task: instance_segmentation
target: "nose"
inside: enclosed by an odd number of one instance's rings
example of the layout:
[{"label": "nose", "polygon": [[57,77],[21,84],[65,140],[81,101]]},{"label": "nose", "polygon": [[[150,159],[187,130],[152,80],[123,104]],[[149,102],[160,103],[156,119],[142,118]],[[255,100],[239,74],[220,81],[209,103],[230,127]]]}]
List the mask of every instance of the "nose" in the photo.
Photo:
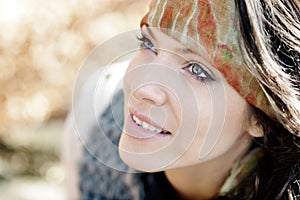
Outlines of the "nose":
[{"label": "nose", "polygon": [[146,84],[145,84],[133,90],[133,97],[142,103],[148,103],[159,106],[165,104],[167,100],[167,92],[166,92],[164,87],[157,84],[152,83]]}]

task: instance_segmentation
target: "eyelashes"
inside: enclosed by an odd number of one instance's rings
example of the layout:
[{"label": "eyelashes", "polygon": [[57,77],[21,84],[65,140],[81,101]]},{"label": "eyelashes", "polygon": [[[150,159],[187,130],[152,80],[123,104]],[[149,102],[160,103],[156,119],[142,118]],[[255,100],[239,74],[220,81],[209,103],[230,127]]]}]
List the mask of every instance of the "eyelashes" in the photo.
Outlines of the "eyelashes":
[{"label": "eyelashes", "polygon": [[[197,61],[191,60],[192,61],[188,61],[182,69],[187,73],[193,78],[201,82],[214,81],[213,75],[212,75],[205,70],[206,67],[203,67],[203,64],[202,64]],[[150,39],[145,36],[146,35],[141,34],[141,36],[136,36],[137,40],[139,41],[139,45],[141,50],[145,50],[150,51],[150,52],[156,54],[154,55],[158,55],[158,50],[154,45]]]},{"label": "eyelashes", "polygon": [[149,50],[156,54],[157,54],[157,49],[153,44],[150,39],[149,39],[143,35],[139,36],[136,36],[138,41],[140,42],[140,48],[144,50]]},{"label": "eyelashes", "polygon": [[191,76],[202,82],[209,81],[214,81],[214,79],[212,75],[211,75],[205,70],[204,69],[200,63],[196,61],[189,61],[188,64],[189,65],[183,68],[183,69],[188,72]]}]

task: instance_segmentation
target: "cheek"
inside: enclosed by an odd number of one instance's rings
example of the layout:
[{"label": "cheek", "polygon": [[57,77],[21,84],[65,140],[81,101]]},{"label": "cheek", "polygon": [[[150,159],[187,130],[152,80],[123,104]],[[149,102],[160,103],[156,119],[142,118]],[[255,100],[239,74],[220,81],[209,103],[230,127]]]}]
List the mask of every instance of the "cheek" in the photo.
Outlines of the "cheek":
[{"label": "cheek", "polygon": [[227,110],[225,118],[225,127],[224,127],[227,133],[233,135],[237,135],[237,136],[245,133],[245,126],[248,122],[248,104],[245,99],[242,98],[235,90],[230,87],[229,89],[228,87],[228,94],[226,100],[226,110]]},{"label": "cheek", "polygon": [[[224,153],[236,145],[239,141],[243,140],[243,138],[247,137],[245,127],[245,123],[247,123],[247,109],[248,105],[246,101],[230,88],[226,88],[226,98],[223,104],[225,109],[218,113],[219,118],[219,122],[217,125],[213,119],[212,123],[214,127],[219,127],[214,131],[217,131],[214,136],[219,141],[215,145],[215,153],[220,154]],[[208,136],[211,137],[211,134]]]},{"label": "cheek", "polygon": [[[196,136],[186,155],[190,162],[196,162],[200,160],[209,160],[219,156],[227,152],[235,143],[241,137],[245,134],[244,126],[246,118],[247,103],[237,94],[235,94],[230,88],[228,89],[225,84],[224,87],[219,86],[215,87],[205,86],[201,88],[198,87],[195,97],[197,98],[198,107],[197,111],[199,114],[197,132]],[[192,115],[185,116],[182,116],[188,119],[187,121],[191,120]]]},{"label": "cheek", "polygon": [[[192,106],[192,110],[186,111],[185,114],[182,114],[181,117],[182,126],[177,135],[182,135],[186,138],[190,138],[191,140],[188,147],[186,152],[182,158],[187,166],[198,162],[203,153],[205,154],[211,151],[217,141],[219,132],[217,134],[215,130],[216,121],[213,122],[213,103],[207,87],[203,86],[199,87],[199,82],[197,86],[193,88],[194,92],[195,92],[193,97],[197,103],[196,105]],[[181,107],[183,110],[187,109],[191,106],[189,105]]]}]

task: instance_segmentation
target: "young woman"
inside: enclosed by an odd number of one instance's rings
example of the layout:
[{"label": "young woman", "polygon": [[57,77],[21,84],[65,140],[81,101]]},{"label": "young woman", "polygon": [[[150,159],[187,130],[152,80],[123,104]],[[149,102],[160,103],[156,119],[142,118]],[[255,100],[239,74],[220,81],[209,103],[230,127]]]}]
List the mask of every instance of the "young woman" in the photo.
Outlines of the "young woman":
[{"label": "young woman", "polygon": [[[130,63],[125,74],[123,89],[115,95],[109,107],[104,111],[99,119],[99,129],[94,129],[86,145],[88,149],[83,153],[79,167],[80,190],[81,199],[290,199],[300,199],[300,132],[299,72],[300,60],[300,5],[298,1],[264,0],[257,1],[231,0],[226,1],[210,0],[154,0],[151,5],[150,10],[141,22],[141,34],[137,37],[140,44],[140,50]],[[104,143],[106,138],[119,147],[120,161],[118,154],[107,149]],[[120,170],[133,172],[131,168],[144,173],[119,172]],[[115,166],[117,170],[108,166]]]}]

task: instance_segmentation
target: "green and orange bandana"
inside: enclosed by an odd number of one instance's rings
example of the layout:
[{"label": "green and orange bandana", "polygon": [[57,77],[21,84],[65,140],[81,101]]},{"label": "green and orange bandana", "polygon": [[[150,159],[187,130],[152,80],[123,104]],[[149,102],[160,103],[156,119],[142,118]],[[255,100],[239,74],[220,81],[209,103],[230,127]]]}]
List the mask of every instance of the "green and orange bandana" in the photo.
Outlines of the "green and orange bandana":
[{"label": "green and orange bandana", "polygon": [[143,18],[141,22],[141,26],[145,25],[158,28],[166,34],[175,39],[188,48],[195,50],[195,46],[188,42],[191,40],[199,46],[204,47],[212,63],[226,78],[229,84],[243,97],[252,105],[260,109],[273,119],[274,113],[262,89],[257,81],[247,68],[242,55],[239,42],[239,33],[238,18],[235,5],[234,0],[153,0],[150,6],[150,11]]}]

